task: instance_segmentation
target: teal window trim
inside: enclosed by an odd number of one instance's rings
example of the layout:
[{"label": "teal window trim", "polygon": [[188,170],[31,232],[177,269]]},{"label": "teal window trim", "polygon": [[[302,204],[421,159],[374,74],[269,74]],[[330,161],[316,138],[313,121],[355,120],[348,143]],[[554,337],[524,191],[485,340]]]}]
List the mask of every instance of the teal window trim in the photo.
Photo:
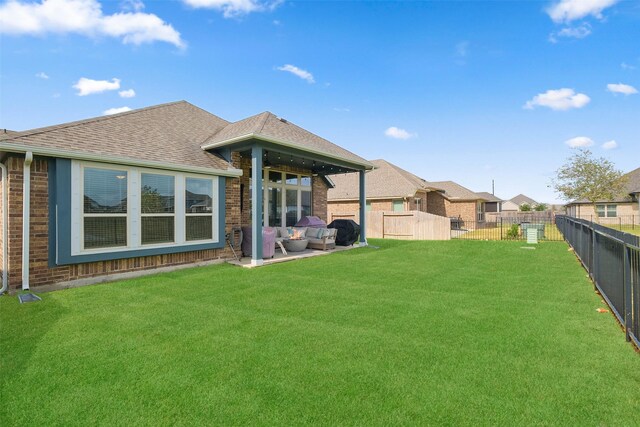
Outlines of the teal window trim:
[{"label": "teal window trim", "polygon": [[158,247],[89,254],[72,255],[71,246],[71,196],[72,169],[70,159],[50,159],[49,166],[49,266],[56,266],[141,257],[223,248],[225,244],[226,188],[226,177],[218,177],[218,241],[198,244],[170,245],[163,247]]}]

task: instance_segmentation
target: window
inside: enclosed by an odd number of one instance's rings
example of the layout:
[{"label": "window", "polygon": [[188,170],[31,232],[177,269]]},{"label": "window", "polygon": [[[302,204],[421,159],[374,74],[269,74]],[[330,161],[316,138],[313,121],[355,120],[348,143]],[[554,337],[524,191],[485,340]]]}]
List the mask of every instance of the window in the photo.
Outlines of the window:
[{"label": "window", "polygon": [[83,176],[83,242],[85,248],[123,247],[127,245],[127,172],[119,170],[85,168]]},{"label": "window", "polygon": [[404,204],[402,200],[393,200],[393,211],[396,212],[402,212],[404,209]]},{"label": "window", "polygon": [[186,210],[186,241],[203,240],[208,240],[212,238],[213,232],[213,188],[212,179],[186,178],[185,206]]},{"label": "window", "polygon": [[166,246],[219,242],[218,191],[218,177],[152,170],[144,168],[126,167],[110,167],[95,163],[72,161],[71,214],[71,255],[80,255],[86,252],[108,252]]},{"label": "window", "polygon": [[296,224],[302,216],[307,216],[312,214],[312,180],[311,176],[280,172],[265,168],[263,178],[268,183],[264,195],[264,210],[263,217],[264,223],[270,226],[292,226]]},{"label": "window", "polygon": [[142,228],[141,239],[142,244],[153,244],[175,242],[175,176],[142,173],[141,178],[141,224]]},{"label": "window", "polygon": [[484,221],[485,217],[485,203],[483,202],[477,202],[477,221],[480,222]]},{"label": "window", "polygon": [[617,205],[613,204],[598,204],[600,205],[596,205],[596,213],[598,217],[617,217]]}]

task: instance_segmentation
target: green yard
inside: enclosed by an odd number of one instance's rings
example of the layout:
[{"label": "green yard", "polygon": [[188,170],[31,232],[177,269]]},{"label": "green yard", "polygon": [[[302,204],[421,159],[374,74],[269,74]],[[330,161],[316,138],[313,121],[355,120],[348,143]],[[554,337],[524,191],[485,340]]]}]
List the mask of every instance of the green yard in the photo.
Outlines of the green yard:
[{"label": "green yard", "polygon": [[251,270],[225,265],[191,269],[134,280],[42,294],[43,301],[20,306],[15,296],[0,298],[1,425],[239,425],[378,425],[401,424],[440,425],[637,425],[640,408],[640,359],[610,314],[595,312],[603,305],[577,261],[564,242],[545,242],[528,251],[522,242],[451,241],[447,242],[371,241],[380,248],[366,248]]}]

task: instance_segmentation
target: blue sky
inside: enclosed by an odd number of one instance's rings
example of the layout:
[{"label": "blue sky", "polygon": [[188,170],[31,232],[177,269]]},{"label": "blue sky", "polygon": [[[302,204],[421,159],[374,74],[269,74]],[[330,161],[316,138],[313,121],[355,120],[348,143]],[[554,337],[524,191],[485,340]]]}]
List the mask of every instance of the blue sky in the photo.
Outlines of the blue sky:
[{"label": "blue sky", "polygon": [[553,173],[573,152],[571,146],[588,146],[595,154],[611,160],[625,172],[640,167],[640,23],[640,1],[592,0],[511,1],[350,1],[179,0],[174,1],[16,0],[0,2],[0,128],[21,130],[102,115],[111,108],[137,108],[184,99],[232,122],[268,110],[369,159],[383,158],[430,181],[453,180],[475,191],[490,191],[493,178],[498,196],[508,199],[522,192],[539,201],[554,202],[558,198],[548,186]]}]

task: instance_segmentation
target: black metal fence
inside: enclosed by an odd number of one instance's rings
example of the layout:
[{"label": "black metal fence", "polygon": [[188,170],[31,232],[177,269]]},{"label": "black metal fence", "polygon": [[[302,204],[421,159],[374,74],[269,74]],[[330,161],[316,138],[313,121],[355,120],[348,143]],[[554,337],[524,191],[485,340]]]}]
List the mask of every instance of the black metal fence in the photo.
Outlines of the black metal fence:
[{"label": "black metal fence", "polygon": [[627,340],[632,341],[640,348],[640,236],[615,230],[584,219],[574,218],[566,216],[556,216],[556,225],[566,240],[572,247],[590,276],[596,288],[604,298],[625,330]]},{"label": "black metal fence", "polygon": [[537,215],[533,214],[515,217],[501,216],[488,217],[485,221],[452,221],[451,237],[455,239],[474,240],[526,240],[528,229],[535,229],[538,240],[562,241],[563,237],[556,226],[554,216],[547,213],[540,213]]},{"label": "black metal fence", "polygon": [[604,226],[621,231],[630,232],[634,233],[636,230],[640,230],[640,216],[636,215],[623,215],[612,217],[601,216],[597,218],[592,215],[588,216],[577,216],[577,218],[588,220],[588,221],[597,223]]}]

